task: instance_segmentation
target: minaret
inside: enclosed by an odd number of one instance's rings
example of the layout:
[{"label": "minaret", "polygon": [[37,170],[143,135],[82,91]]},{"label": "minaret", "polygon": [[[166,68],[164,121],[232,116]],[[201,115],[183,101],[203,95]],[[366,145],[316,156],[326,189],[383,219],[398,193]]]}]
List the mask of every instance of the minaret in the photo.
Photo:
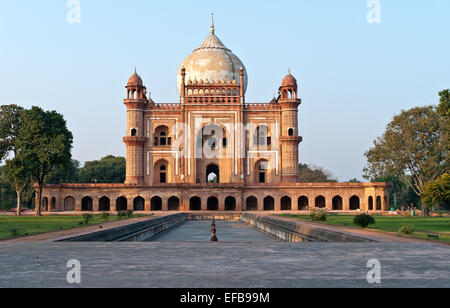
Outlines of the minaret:
[{"label": "minaret", "polygon": [[146,138],[144,134],[144,111],[145,107],[148,102],[146,95],[146,89],[143,85],[142,79],[138,75],[135,70],[134,74],[129,79],[126,87],[127,91],[127,96],[124,100],[124,103],[127,107],[127,133],[123,140],[126,145],[127,158],[126,159],[126,180],[125,184],[134,185],[143,185],[144,181],[144,145],[146,141]]},{"label": "minaret", "polygon": [[281,124],[282,128],[280,141],[282,161],[282,182],[286,183],[289,182],[299,182],[298,166],[299,162],[298,151],[299,145],[303,137],[299,137],[298,126],[298,108],[301,103],[301,99],[298,98],[298,88],[296,79],[291,74],[290,69],[288,75],[283,79],[280,91],[279,104],[281,105],[282,113],[282,119]]}]

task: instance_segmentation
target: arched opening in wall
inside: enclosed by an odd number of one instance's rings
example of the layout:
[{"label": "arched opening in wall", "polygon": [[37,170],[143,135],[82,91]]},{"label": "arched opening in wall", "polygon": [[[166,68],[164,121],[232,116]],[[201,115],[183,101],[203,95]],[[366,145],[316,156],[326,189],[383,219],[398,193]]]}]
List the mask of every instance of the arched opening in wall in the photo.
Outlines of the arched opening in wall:
[{"label": "arched opening in wall", "polygon": [[218,198],[214,197],[209,197],[207,201],[207,210],[210,211],[218,211],[219,209],[219,202]]},{"label": "arched opening in wall", "polygon": [[269,196],[264,199],[264,211],[274,211],[275,209],[275,201],[273,197]]},{"label": "arched opening in wall", "polygon": [[252,196],[250,197],[248,197],[246,201],[246,210],[249,211],[256,211],[258,207],[258,201],[256,197]]},{"label": "arched opening in wall", "polygon": [[192,197],[190,200],[190,211],[201,211],[201,198],[197,197]]},{"label": "arched opening in wall", "polygon": [[196,142],[195,155],[197,159],[201,159],[205,158],[210,159],[222,158],[224,154],[224,149],[228,147],[228,143],[227,132],[226,128],[218,124],[214,123],[210,123],[205,126],[198,131],[196,138]]},{"label": "arched opening in wall", "polygon": [[325,197],[321,196],[318,196],[315,200],[315,207],[318,208],[326,208],[326,204]]},{"label": "arched opening in wall", "polygon": [[154,134],[154,145],[155,147],[162,146],[162,147],[166,146],[170,146],[172,142],[172,138],[170,136],[169,132],[169,128],[166,126],[162,125],[157,127]]},{"label": "arched opening in wall", "polygon": [[174,196],[170,198],[169,197],[168,204],[168,210],[171,211],[179,211],[180,207],[180,199]]},{"label": "arched opening in wall", "polygon": [[225,200],[225,211],[235,211],[236,209],[236,199],[233,197],[227,197]]},{"label": "arched opening in wall", "polygon": [[290,128],[288,131],[288,136],[293,137],[294,135],[294,129]]},{"label": "arched opening in wall", "polygon": [[126,211],[127,209],[127,199],[124,197],[119,197],[116,201],[116,211]]},{"label": "arched opening in wall", "polygon": [[359,210],[360,208],[360,198],[357,196],[352,196],[350,199],[350,210]]},{"label": "arched opening in wall", "polygon": [[99,203],[99,211],[110,211],[110,199],[108,197],[104,196],[105,197],[100,198]]},{"label": "arched opening in wall", "polygon": [[75,211],[75,199],[73,197],[69,196],[64,199],[64,211],[66,212],[70,212]]},{"label": "arched opening in wall", "polygon": [[343,210],[343,201],[341,196],[335,196],[332,200],[332,206],[333,210]]},{"label": "arched opening in wall", "polygon": [[271,139],[269,131],[267,125],[259,125],[256,129],[254,135],[254,146],[256,146],[259,148],[266,148],[271,143]]},{"label": "arched opening in wall", "polygon": [[165,184],[169,182],[169,173],[168,175],[169,164],[165,159],[161,159],[156,162],[154,166],[155,174],[155,178],[154,180],[156,184]]},{"label": "arched opening in wall", "polygon": [[388,198],[386,195],[384,198],[384,208],[389,208]]},{"label": "arched opening in wall", "polygon": [[207,180],[206,178],[207,183],[220,183],[220,173],[219,168],[217,165],[213,164],[207,166],[206,172]]},{"label": "arched opening in wall", "polygon": [[92,211],[93,209],[93,202],[92,198],[88,197],[84,197],[82,200],[82,206],[81,210],[84,211]]},{"label": "arched opening in wall", "polygon": [[307,210],[309,207],[309,201],[307,197],[305,196],[301,196],[298,200],[298,210]]},{"label": "arched opening in wall", "polygon": [[144,198],[140,197],[136,197],[133,202],[133,207],[134,211],[145,211],[145,202]]},{"label": "arched opening in wall", "polygon": [[368,199],[368,207],[369,211],[373,211],[374,209],[373,197],[371,195]]},{"label": "arched opening in wall", "polygon": [[283,93],[283,98],[288,98],[288,95],[286,90],[284,90]]},{"label": "arched opening in wall", "polygon": [[260,183],[266,183],[268,179],[267,180],[268,165],[268,161],[266,160],[259,160],[256,164],[257,181],[255,182]]},{"label": "arched opening in wall", "polygon": [[383,210],[382,209],[382,203],[381,198],[379,195],[377,198],[376,210],[379,211]]},{"label": "arched opening in wall", "polygon": [[162,199],[160,197],[156,196],[151,199],[151,211],[162,211]]},{"label": "arched opening in wall", "polygon": [[281,199],[281,210],[284,211],[288,211],[292,210],[292,201],[290,197],[286,196]]},{"label": "arched opening in wall", "polygon": [[137,130],[136,129],[132,129],[131,132],[131,136],[134,137],[137,135]]},{"label": "arched opening in wall", "polygon": [[53,211],[57,210],[56,209],[56,199],[54,196],[51,200],[51,205],[50,209]]},{"label": "arched opening in wall", "polygon": [[48,210],[48,198],[46,197],[44,197],[42,201],[42,210],[43,212],[47,212]]}]

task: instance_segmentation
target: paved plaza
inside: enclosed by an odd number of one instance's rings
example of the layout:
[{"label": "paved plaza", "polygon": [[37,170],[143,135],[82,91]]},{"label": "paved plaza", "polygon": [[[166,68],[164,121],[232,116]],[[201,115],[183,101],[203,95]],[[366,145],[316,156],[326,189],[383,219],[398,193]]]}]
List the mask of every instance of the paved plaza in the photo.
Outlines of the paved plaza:
[{"label": "paved plaza", "polygon": [[450,287],[450,250],[448,246],[429,244],[381,243],[290,243],[270,241],[268,242],[236,243],[106,243],[0,243],[0,287],[70,287],[66,281],[67,268],[66,264],[69,259],[78,259],[81,263],[82,287],[168,287],[209,288],[220,287],[229,288],[268,287],[272,288],[297,287],[374,287],[367,283],[366,278],[369,269],[365,267],[369,259],[378,259],[382,266],[382,284],[376,287]]}]

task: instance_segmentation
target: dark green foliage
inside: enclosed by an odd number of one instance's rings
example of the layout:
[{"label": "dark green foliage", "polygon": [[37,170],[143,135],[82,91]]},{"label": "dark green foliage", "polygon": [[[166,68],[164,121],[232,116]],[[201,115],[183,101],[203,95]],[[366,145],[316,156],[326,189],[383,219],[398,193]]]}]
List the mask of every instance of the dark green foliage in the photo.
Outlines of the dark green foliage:
[{"label": "dark green foliage", "polygon": [[412,224],[402,224],[398,232],[402,234],[410,235],[414,233],[414,225]]},{"label": "dark green foliage", "polygon": [[365,228],[370,224],[375,224],[375,220],[373,216],[366,214],[360,214],[362,215],[357,215],[354,219],[354,224],[363,228]]},{"label": "dark green foliage", "polygon": [[126,212],[128,218],[131,218],[133,215],[133,211],[132,210],[128,210],[127,213]]},{"label": "dark green foliage", "polygon": [[84,166],[78,171],[79,177],[79,183],[124,183],[126,176],[126,162],[125,158],[121,157],[110,156],[106,156],[98,161],[94,161],[86,162]]},{"label": "dark green foliage", "polygon": [[333,177],[329,171],[327,171],[320,167],[316,167],[310,166],[306,164],[300,164],[299,167],[299,172],[300,182],[305,183],[322,183],[337,182],[337,180]]},{"label": "dark green foliage", "polygon": [[77,160],[70,160],[60,164],[56,165],[50,173],[46,176],[45,183],[48,184],[77,183],[78,181],[78,172],[80,164]]},{"label": "dark green foliage", "polygon": [[108,222],[110,215],[109,213],[102,213],[102,218],[106,224],[107,221]]},{"label": "dark green foliage", "polygon": [[16,153],[16,144],[17,138],[22,127],[23,122],[22,113],[24,109],[22,107],[15,105],[4,105],[0,107],[0,163],[11,152]]},{"label": "dark green foliage", "polygon": [[88,225],[89,221],[91,220],[93,216],[91,214],[86,213],[84,214],[83,215],[84,224],[87,225]]}]

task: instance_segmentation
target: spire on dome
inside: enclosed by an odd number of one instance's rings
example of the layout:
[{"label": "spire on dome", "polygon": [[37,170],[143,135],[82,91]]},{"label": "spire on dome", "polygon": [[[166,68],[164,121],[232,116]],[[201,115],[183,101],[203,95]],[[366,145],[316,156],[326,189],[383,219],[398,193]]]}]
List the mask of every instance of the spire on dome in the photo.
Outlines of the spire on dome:
[{"label": "spire on dome", "polygon": [[211,27],[210,28],[211,34],[215,34],[214,19],[214,13],[212,13],[211,23]]}]

